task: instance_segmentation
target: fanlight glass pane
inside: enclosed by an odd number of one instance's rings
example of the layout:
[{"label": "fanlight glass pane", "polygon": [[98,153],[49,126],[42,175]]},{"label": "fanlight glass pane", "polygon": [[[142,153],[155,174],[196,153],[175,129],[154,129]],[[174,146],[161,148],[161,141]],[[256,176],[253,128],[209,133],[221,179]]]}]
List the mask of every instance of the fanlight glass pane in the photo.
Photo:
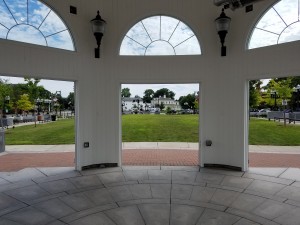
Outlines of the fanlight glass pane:
[{"label": "fanlight glass pane", "polygon": [[66,30],[66,31],[61,32],[54,35],[50,36],[46,38],[49,47],[51,47],[58,48],[68,50],[72,50],[74,49],[73,42],[69,33],[70,32]]},{"label": "fanlight glass pane", "polygon": [[127,33],[122,42],[120,49],[120,55],[200,55],[201,53],[200,46],[198,41],[192,30],[185,24],[177,19],[165,16],[154,16],[145,19],[139,22],[132,27]]},{"label": "fanlight glass pane", "polygon": [[40,28],[41,32],[46,36],[52,35],[52,34],[66,30],[66,27],[60,18],[52,11],[51,11],[45,20],[42,24]]},{"label": "fanlight glass pane", "polygon": [[256,48],[288,42],[296,41],[300,40],[299,10],[300,12],[299,0],[281,0],[271,7],[261,18],[253,29],[251,37],[248,43],[248,49]]},{"label": "fanlight glass pane", "polygon": [[4,25],[5,27],[9,28],[17,24],[16,23],[16,22],[11,14],[7,8],[3,1],[0,1],[0,24]]},{"label": "fanlight glass pane", "polygon": [[159,16],[155,16],[143,20],[142,22],[150,37],[152,41],[155,41],[160,39],[160,35],[161,33],[160,29],[158,29],[156,28],[160,26],[160,18]]},{"label": "fanlight glass pane", "polygon": [[29,22],[28,20],[29,24],[30,24],[38,28],[39,27],[40,27],[43,21],[49,13],[51,10],[50,8],[43,4],[38,1],[34,0],[29,0],[28,3],[28,11],[29,17],[28,15]]},{"label": "fanlight glass pane", "polygon": [[296,41],[300,40],[300,22],[298,22],[296,23],[291,25],[286,29],[283,31],[278,41],[278,43],[282,43]]},{"label": "fanlight glass pane", "polygon": [[176,55],[186,55],[186,52],[189,52],[189,55],[198,55],[200,51],[201,54],[201,51],[200,46],[196,37],[195,35],[179,45],[175,47]]},{"label": "fanlight glass pane", "polygon": [[127,37],[125,37],[122,42],[120,50],[120,55],[144,55],[146,50],[146,48],[129,38]]},{"label": "fanlight glass pane", "polygon": [[7,35],[8,29],[1,25],[0,26],[0,38],[5,39]]},{"label": "fanlight glass pane", "polygon": [[5,0],[5,2],[9,8],[10,10],[10,11],[17,22],[19,24],[23,23],[27,23],[27,0]]},{"label": "fanlight glass pane", "polygon": [[157,42],[152,42],[149,47],[148,47],[146,51],[146,55],[175,55],[174,49],[168,42],[162,41],[155,41]]},{"label": "fanlight glass pane", "polygon": [[251,37],[248,48],[250,49],[262,47],[272,45],[276,45],[278,40],[279,35],[278,35],[268,32],[257,29],[255,29]]},{"label": "fanlight glass pane", "polygon": [[0,31],[1,33],[0,38],[29,43],[74,51],[74,46],[72,38],[69,31],[60,17],[47,6],[38,0],[0,0]]},{"label": "fanlight glass pane", "polygon": [[259,22],[256,27],[264,30],[272,32],[278,34],[280,34],[282,30],[286,28],[286,26],[282,20],[279,16],[275,11],[274,9],[270,9],[263,17]]},{"label": "fanlight glass pane", "polygon": [[6,39],[12,40],[19,41],[27,43],[30,43],[38,45],[42,45],[46,46],[47,45],[46,41],[44,37],[41,33],[40,31],[33,27],[28,25],[20,25],[13,27],[9,32]]}]

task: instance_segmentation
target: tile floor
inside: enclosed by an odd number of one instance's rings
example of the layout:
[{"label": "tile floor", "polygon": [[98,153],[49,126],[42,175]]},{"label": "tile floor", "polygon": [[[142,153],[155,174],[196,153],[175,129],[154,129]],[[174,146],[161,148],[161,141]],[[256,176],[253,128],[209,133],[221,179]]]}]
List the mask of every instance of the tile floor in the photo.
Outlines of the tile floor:
[{"label": "tile floor", "polygon": [[278,224],[289,225],[300,225],[300,169],[294,168],[251,168],[247,173],[224,170],[190,167],[153,166],[144,167],[131,166],[131,167],[95,169],[77,172],[70,168],[43,168],[25,169],[18,172],[0,172],[0,225],[145,225],[232,225],[274,225]]}]

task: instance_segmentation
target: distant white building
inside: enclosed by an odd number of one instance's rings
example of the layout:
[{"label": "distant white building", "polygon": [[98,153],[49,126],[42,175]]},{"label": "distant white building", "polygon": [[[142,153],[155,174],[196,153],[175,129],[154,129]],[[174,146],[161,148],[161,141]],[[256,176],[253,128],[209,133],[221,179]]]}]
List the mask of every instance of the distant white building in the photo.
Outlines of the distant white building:
[{"label": "distant white building", "polygon": [[122,111],[128,111],[139,110],[143,110],[147,109],[145,102],[144,104],[142,98],[138,96],[134,97],[122,97],[121,104],[122,102]]},{"label": "distant white building", "polygon": [[170,107],[173,110],[181,110],[181,105],[180,107],[179,101],[169,98],[168,99],[165,95],[164,97],[155,98],[152,100],[151,101],[151,107],[154,108],[161,105],[162,102],[164,106],[164,110],[168,108],[166,107]]}]

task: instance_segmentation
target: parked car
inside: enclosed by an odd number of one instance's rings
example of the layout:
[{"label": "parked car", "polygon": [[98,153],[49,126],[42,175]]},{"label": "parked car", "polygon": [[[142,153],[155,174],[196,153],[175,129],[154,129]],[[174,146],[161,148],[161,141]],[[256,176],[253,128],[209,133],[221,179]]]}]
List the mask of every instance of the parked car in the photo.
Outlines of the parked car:
[{"label": "parked car", "polygon": [[257,116],[261,116],[262,117],[267,116],[267,113],[272,111],[268,108],[264,109],[262,109],[257,112]]}]

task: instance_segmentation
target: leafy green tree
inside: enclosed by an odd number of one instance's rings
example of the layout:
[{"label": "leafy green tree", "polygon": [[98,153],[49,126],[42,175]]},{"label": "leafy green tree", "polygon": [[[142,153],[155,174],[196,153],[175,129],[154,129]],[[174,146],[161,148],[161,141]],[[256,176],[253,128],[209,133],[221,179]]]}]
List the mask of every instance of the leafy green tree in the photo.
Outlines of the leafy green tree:
[{"label": "leafy green tree", "polygon": [[182,96],[179,98],[179,102],[180,106],[184,109],[195,109],[195,104],[196,98],[195,94],[189,94],[186,96]]},{"label": "leafy green tree", "polygon": [[175,95],[175,93],[166,88],[161,88],[163,89],[160,89],[155,92],[153,97],[156,98],[166,96],[168,98],[174,99]]},{"label": "leafy green tree", "polygon": [[121,97],[130,97],[131,96],[130,89],[128,88],[123,88],[121,91]]},{"label": "leafy green tree", "polygon": [[38,84],[40,81],[40,79],[25,77],[24,80],[28,83],[26,83],[28,90],[29,98],[31,102],[34,102],[37,98],[41,97],[39,95],[39,91],[40,89],[38,88]]},{"label": "leafy green tree", "polygon": [[163,110],[165,107],[165,105],[162,101],[159,106],[160,110]]},{"label": "leafy green tree", "polygon": [[152,100],[154,95],[154,91],[151,89],[146,89],[144,92],[143,101],[146,103],[151,103],[151,99]]},{"label": "leafy green tree", "polygon": [[258,107],[260,98],[261,84],[263,83],[259,80],[253,80],[249,81],[249,105],[251,108],[255,108]]},{"label": "leafy green tree", "polygon": [[22,110],[23,111],[28,111],[34,108],[34,105],[30,102],[28,94],[24,94],[22,95],[21,95],[19,100],[17,101],[17,105],[18,109]]}]

